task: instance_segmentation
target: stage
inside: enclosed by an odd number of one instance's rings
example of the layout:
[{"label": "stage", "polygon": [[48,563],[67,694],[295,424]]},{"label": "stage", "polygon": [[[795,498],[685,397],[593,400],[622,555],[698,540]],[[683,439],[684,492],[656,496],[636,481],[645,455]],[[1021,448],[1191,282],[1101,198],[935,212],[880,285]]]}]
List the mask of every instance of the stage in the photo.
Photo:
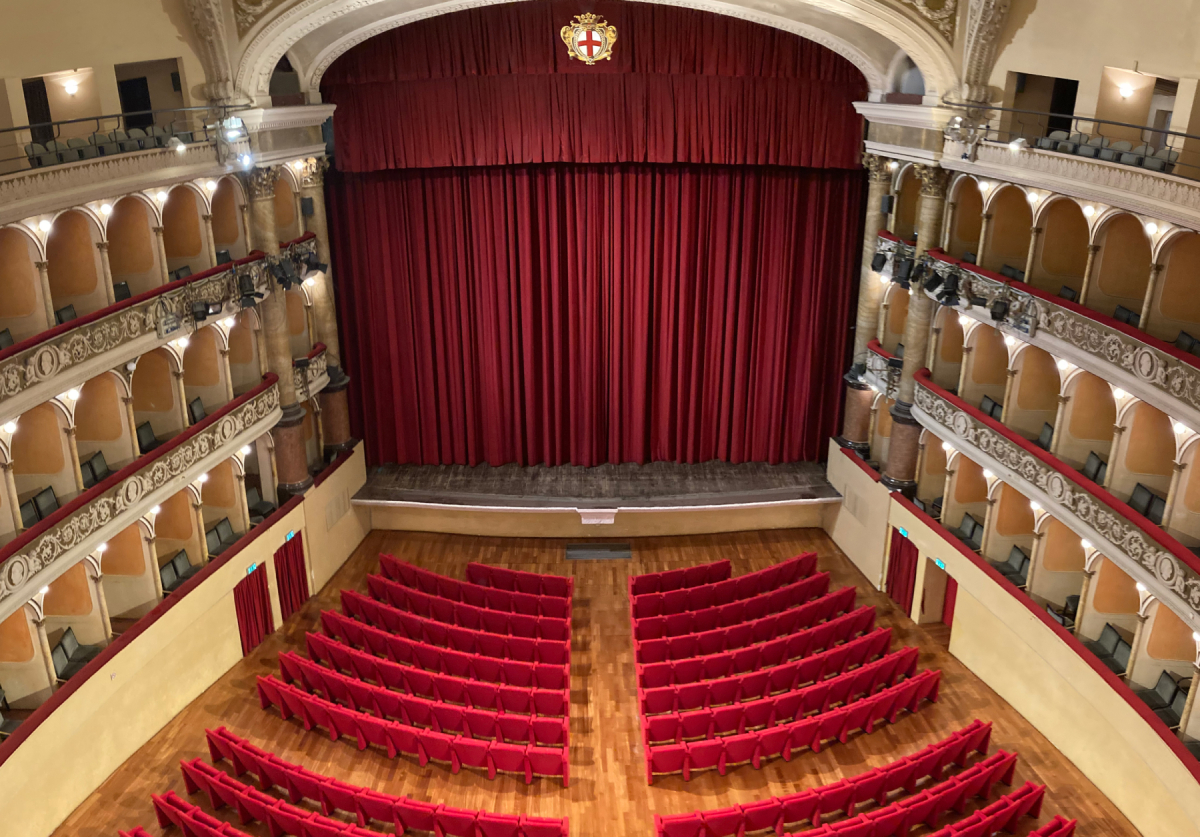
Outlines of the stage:
[{"label": "stage", "polygon": [[370,471],[365,486],[353,497],[353,504],[370,512],[372,528],[525,536],[602,537],[713,532],[821,525],[828,508],[842,499],[826,479],[823,463],[764,464],[760,463],[729,464],[715,461],[693,465],[662,462],[642,465],[495,467],[384,465]]}]

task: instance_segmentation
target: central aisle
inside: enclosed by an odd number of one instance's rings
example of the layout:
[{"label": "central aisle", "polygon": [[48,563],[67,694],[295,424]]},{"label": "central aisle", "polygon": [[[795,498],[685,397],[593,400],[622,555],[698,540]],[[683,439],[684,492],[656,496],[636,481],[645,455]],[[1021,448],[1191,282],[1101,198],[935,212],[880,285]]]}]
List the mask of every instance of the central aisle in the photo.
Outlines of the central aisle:
[{"label": "central aisle", "polygon": [[[1020,716],[949,655],[931,632],[915,626],[867,583],[820,529],[634,540],[632,561],[565,561],[563,541],[507,539],[377,531],[371,533],[329,585],[286,624],[177,717],[110,778],[55,833],[75,837],[112,837],[118,829],[153,822],[150,794],[172,789],[185,796],[178,760],[207,756],[204,728],[222,726],[283,758],[345,781],[412,798],[464,808],[555,817],[570,816],[570,837],[652,837],[654,815],[730,806],[819,785],[884,764],[935,741],[979,717],[994,721],[993,746],[1020,751],[1020,779],[1045,783],[1051,788],[1040,823],[1059,812],[1080,818],[1090,837],[1131,837],[1137,833],[1079,772]],[[546,777],[528,785],[511,775],[489,780],[483,772],[465,769],[456,775],[436,763],[420,768],[415,758],[389,759],[381,752],[360,752],[348,741],[331,742],[326,735],[259,708],[254,689],[255,675],[278,674],[279,651],[304,651],[304,632],[316,629],[320,609],[339,609],[339,589],[366,590],[365,575],[378,571],[378,553],[387,552],[444,575],[462,579],[468,561],[574,577],[570,727],[570,788]],[[818,552],[818,569],[831,573],[831,587],[856,584],[859,604],[875,604],[878,624],[894,626],[895,644],[921,647],[919,667],[942,669],[941,700],[868,736],[860,734],[815,754],[806,751],[790,762],[769,761],[762,770],[739,766],[723,778],[715,770],[697,774],[686,784],[679,776],[660,777],[648,787],[640,741],[628,603],[627,576],[729,558],[736,577],[806,551]],[[262,823],[237,827],[254,836],[268,834]],[[211,811],[202,794],[189,799]],[[220,818],[237,821],[228,808]]]}]

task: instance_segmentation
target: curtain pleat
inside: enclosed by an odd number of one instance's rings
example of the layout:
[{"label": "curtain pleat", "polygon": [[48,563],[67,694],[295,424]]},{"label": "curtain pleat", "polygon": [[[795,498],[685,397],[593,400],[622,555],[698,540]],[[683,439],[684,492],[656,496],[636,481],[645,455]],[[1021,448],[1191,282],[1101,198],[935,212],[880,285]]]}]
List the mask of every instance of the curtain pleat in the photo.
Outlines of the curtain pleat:
[{"label": "curtain pleat", "polygon": [[245,656],[255,649],[274,629],[265,564],[260,564],[254,571],[250,573],[235,586],[234,591],[235,610],[238,623],[243,654]]},{"label": "curtain pleat", "polygon": [[292,538],[286,541],[275,553],[273,559],[276,570],[276,576],[281,608],[281,618],[285,620],[302,607],[309,597],[309,587],[301,532],[297,532]]}]

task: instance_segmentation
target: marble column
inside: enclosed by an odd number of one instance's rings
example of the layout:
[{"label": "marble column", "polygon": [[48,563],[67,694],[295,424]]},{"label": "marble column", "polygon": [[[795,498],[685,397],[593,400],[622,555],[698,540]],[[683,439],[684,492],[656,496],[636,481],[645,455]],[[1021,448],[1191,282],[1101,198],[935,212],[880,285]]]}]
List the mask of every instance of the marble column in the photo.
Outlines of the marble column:
[{"label": "marble column", "polygon": [[164,235],[164,227],[160,226],[153,226],[152,230],[154,234],[160,263],[163,285],[167,284],[170,280],[170,272],[168,267]]},{"label": "marble column", "polygon": [[19,509],[19,503],[12,463],[3,461],[0,466],[3,476],[5,500],[14,523],[14,531],[19,533],[24,530]]},{"label": "marble column", "polygon": [[74,426],[69,426],[63,429],[63,431],[67,438],[68,445],[75,481],[78,491],[82,493],[85,489],[84,488],[80,457],[78,452],[78,448],[76,436],[76,430]]},{"label": "marble column", "polygon": [[991,222],[993,217],[992,213],[985,212],[981,216],[981,225],[979,238],[978,251],[976,255],[976,265],[982,266],[985,255],[988,235]]},{"label": "marble column", "polygon": [[208,563],[211,557],[208,551],[205,527],[203,517],[203,503],[196,500],[193,496],[189,494],[189,504],[192,511],[194,520],[193,524],[196,528],[200,546],[201,560],[201,564],[204,565]]},{"label": "marble column", "polygon": [[1137,615],[1137,623],[1131,645],[1131,649],[1124,677],[1130,686],[1137,686],[1132,679],[1132,674],[1140,656],[1142,649],[1143,638],[1148,617],[1148,604],[1144,602]]},{"label": "marble column", "polygon": [[1061,442],[1063,433],[1062,425],[1065,419],[1065,414],[1067,406],[1071,400],[1071,396],[1065,396],[1060,394],[1056,397],[1058,402],[1050,449],[1050,453],[1057,456]]},{"label": "marble column", "polygon": [[1142,306],[1140,310],[1139,327],[1142,331],[1147,331],[1149,326],[1149,319],[1158,283],[1165,265],[1156,263],[1151,265],[1149,277]]},{"label": "marble column", "polygon": [[1006,371],[1006,376],[1005,389],[1003,397],[1001,416],[1001,423],[1007,425],[1012,407],[1011,406],[1013,399],[1013,392],[1015,385],[1015,379],[1019,370],[1010,367]]},{"label": "marble column", "polygon": [[1088,294],[1091,287],[1093,274],[1095,269],[1096,258],[1099,254],[1102,246],[1098,244],[1092,244],[1088,246],[1088,251],[1085,269],[1078,298],[1078,304],[1086,307]]},{"label": "marble column", "polygon": [[49,642],[45,624],[45,618],[38,608],[33,620],[37,635],[39,648],[41,652],[49,680],[51,693],[58,690],[58,678],[54,666],[52,655],[52,649]]},{"label": "marble column", "polygon": [[216,246],[212,222],[213,217],[210,213],[201,215],[204,226],[206,241],[206,249],[209,259],[209,267],[215,267],[217,263]]},{"label": "marble column", "polygon": [[1075,627],[1074,631],[1077,636],[1082,636],[1081,629],[1085,616],[1088,603],[1088,599],[1091,584],[1096,574],[1096,570],[1085,569],[1083,581],[1081,588],[1079,602],[1075,618]]},{"label": "marble column", "polygon": [[1031,239],[1026,262],[1024,268],[1024,281],[1027,283],[1032,283],[1032,275],[1041,235],[1045,228],[1038,226],[1031,227]]},{"label": "marble column", "polygon": [[114,284],[110,261],[108,252],[109,246],[109,241],[99,241],[95,245],[99,253],[102,271],[102,280],[108,306],[116,303]]},{"label": "marble column", "polygon": [[111,619],[102,582],[103,574],[99,567],[93,565],[89,558],[87,570],[87,576],[92,585],[106,641],[110,642],[113,637]]},{"label": "marble column", "polygon": [[1200,664],[1193,662],[1193,667],[1192,686],[1189,690],[1181,716],[1180,735],[1188,735],[1191,720],[1194,710],[1197,694],[1200,690]]},{"label": "marble column", "polygon": [[49,281],[48,270],[49,265],[47,261],[39,261],[34,262],[39,274],[39,278],[47,320],[47,328],[52,328],[57,325],[54,302]]},{"label": "marble column", "polygon": [[1125,429],[1123,426],[1115,425],[1113,439],[1110,448],[1109,454],[1103,487],[1107,489],[1111,486],[1116,470],[1116,462],[1117,456],[1120,450],[1120,441]]},{"label": "marble column", "polygon": [[[279,284],[275,284],[260,306],[267,347],[267,364],[269,371],[277,375],[282,417],[271,431],[274,440],[277,468],[278,490],[289,495],[303,494],[312,484],[306,458],[303,427],[305,411],[298,401],[294,383],[285,293]],[[277,167],[258,167],[241,175],[249,198],[250,248],[262,251],[273,261],[280,256],[274,209],[274,191],[277,174]]]},{"label": "marble column", "polygon": [[[343,370],[340,358],[340,350],[327,218],[323,186],[323,173],[328,164],[324,158],[309,158],[300,173],[302,197],[311,199],[314,214],[304,221],[307,231],[315,233],[317,259],[329,267],[311,289],[314,305],[315,341],[325,344],[329,382],[318,396],[321,412],[320,428],[323,436],[325,453],[336,453],[351,449],[355,442],[351,435],[347,395],[350,379]],[[868,198],[868,223],[870,220],[870,198]]]},{"label": "marble column", "polygon": [[156,593],[157,599],[160,600],[164,597],[165,593],[163,588],[156,548],[156,538],[152,535],[142,537],[146,545],[148,559],[151,565],[153,581]]},{"label": "marble column", "polygon": [[[917,454],[921,427],[911,412],[915,391],[915,373],[925,366],[931,323],[935,303],[923,290],[914,286],[909,302],[904,334],[905,356],[895,403],[891,410],[893,421],[887,460],[881,482],[891,490],[898,490],[910,498],[915,495]],[[940,241],[944,202],[950,172],[937,167],[919,164],[914,167],[921,184],[916,258],[923,256],[930,244]]]}]

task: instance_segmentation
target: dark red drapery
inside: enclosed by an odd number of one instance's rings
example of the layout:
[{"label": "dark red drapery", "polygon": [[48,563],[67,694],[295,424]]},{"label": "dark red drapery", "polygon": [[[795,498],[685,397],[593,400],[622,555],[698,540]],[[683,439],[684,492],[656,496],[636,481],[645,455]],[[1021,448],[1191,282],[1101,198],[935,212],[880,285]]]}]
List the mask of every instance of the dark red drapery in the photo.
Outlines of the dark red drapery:
[{"label": "dark red drapery", "polygon": [[269,589],[265,566],[261,564],[234,587],[235,612],[237,617],[243,654],[245,656],[255,649],[274,628],[270,604]]},{"label": "dark red drapery", "polygon": [[857,168],[862,123],[851,103],[867,94],[863,76],[849,61],[820,45],[781,30],[711,13],[659,4],[602,0],[587,7],[618,28],[618,40],[611,59],[589,66],[569,58],[558,30],[583,10],[573,2],[534,0],[472,9],[423,20],[383,33],[350,50],[331,66],[322,80],[322,98],[339,106],[335,114],[338,168],[358,172],[397,168],[561,162],[594,163],[617,162],[767,164],[824,168]]},{"label": "dark red drapery", "polygon": [[302,607],[309,596],[309,585],[301,532],[296,532],[294,536],[283,544],[276,552],[273,558],[276,570],[276,576],[281,608],[281,618],[285,620]]},{"label": "dark red drapery", "polygon": [[343,356],[359,380],[352,408],[373,462],[576,464],[635,461],[814,461],[835,429],[844,338],[859,225],[860,181],[858,174],[764,167],[615,165],[506,167],[334,176],[330,193],[343,331]]},{"label": "dark red drapery", "polygon": [[893,529],[890,547],[886,583],[886,590],[891,598],[901,607],[906,614],[911,613],[915,590],[915,581],[919,551],[915,545],[897,529]]}]

